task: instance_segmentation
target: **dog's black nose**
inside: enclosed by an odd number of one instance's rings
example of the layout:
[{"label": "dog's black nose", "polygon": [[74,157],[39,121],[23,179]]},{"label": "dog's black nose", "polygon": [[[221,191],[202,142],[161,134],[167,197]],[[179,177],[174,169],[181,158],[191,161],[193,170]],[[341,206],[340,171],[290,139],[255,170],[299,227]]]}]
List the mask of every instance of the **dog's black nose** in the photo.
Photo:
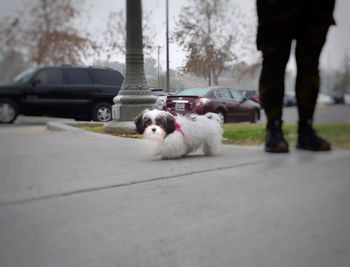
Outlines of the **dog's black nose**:
[{"label": "dog's black nose", "polygon": [[156,128],[153,128],[151,129],[153,133],[154,132],[156,131]]}]

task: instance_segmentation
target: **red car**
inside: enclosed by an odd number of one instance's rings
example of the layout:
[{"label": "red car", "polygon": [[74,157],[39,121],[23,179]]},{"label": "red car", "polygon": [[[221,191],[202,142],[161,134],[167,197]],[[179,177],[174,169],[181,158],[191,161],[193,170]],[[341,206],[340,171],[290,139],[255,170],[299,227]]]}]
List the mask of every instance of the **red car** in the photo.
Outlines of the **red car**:
[{"label": "red car", "polygon": [[232,88],[222,87],[204,87],[200,88],[189,88],[185,89],[173,96],[168,96],[166,102],[164,109],[175,115],[178,114],[196,113],[201,115],[210,112],[218,113],[221,117],[224,123],[233,122],[243,122],[247,121],[253,123],[260,119],[260,105],[254,101],[246,99],[239,91]]}]

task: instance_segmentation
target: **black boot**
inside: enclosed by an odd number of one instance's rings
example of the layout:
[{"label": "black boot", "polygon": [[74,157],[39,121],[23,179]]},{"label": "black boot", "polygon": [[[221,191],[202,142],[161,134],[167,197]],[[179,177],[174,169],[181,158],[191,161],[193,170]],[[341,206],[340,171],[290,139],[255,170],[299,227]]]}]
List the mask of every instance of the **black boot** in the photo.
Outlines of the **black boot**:
[{"label": "black boot", "polygon": [[288,153],[289,151],[289,146],[286,140],[284,139],[282,129],[282,121],[278,120],[270,122],[269,123],[268,121],[266,129],[265,146],[265,150],[266,152],[275,153]]},{"label": "black boot", "polygon": [[314,151],[327,151],[331,150],[331,145],[329,142],[318,136],[312,126],[312,120],[309,120],[305,122],[299,122],[298,133],[298,137],[297,148],[305,150]]}]

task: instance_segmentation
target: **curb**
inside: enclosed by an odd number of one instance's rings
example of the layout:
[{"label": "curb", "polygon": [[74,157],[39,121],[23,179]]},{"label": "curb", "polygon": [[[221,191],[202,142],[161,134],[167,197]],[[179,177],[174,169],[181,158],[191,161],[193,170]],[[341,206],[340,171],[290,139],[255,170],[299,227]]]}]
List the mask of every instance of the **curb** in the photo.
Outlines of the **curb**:
[{"label": "curb", "polygon": [[76,127],[72,126],[71,126],[67,124],[59,122],[47,122],[46,125],[47,130],[52,131],[80,131],[82,130]]},{"label": "curb", "polygon": [[67,123],[59,122],[47,122],[46,124],[46,128],[51,131],[79,131],[81,132],[86,130],[73,126],[76,125],[92,125],[90,126],[97,125],[104,125],[104,123],[94,122],[78,122],[70,123],[72,122]]},{"label": "curb", "polygon": [[136,130],[133,122],[118,122],[118,124],[116,124],[116,123],[112,121],[108,123],[100,122],[47,122],[46,125],[47,130],[52,131],[74,131],[85,132],[88,130],[81,128],[77,127],[79,126],[102,126],[104,129],[106,134],[120,135],[121,134],[135,134]]}]

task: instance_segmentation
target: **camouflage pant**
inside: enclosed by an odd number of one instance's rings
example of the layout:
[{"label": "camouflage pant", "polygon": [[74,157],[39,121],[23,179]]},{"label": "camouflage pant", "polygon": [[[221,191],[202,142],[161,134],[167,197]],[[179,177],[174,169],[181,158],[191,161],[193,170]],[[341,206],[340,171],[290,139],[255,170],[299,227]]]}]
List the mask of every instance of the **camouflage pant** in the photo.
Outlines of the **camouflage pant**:
[{"label": "camouflage pant", "polygon": [[297,68],[297,75],[295,89],[296,96],[300,121],[306,121],[313,118],[315,108],[320,85],[319,67],[319,57],[326,39],[329,26],[334,23],[333,17],[334,1],[320,0],[310,0],[306,1],[296,0],[257,0],[258,20],[257,46],[263,55],[262,69],[259,84],[260,96],[268,121],[279,120],[282,118],[282,111],[284,92],[284,83],[285,69],[289,58],[292,41],[296,41],[295,53]]}]

